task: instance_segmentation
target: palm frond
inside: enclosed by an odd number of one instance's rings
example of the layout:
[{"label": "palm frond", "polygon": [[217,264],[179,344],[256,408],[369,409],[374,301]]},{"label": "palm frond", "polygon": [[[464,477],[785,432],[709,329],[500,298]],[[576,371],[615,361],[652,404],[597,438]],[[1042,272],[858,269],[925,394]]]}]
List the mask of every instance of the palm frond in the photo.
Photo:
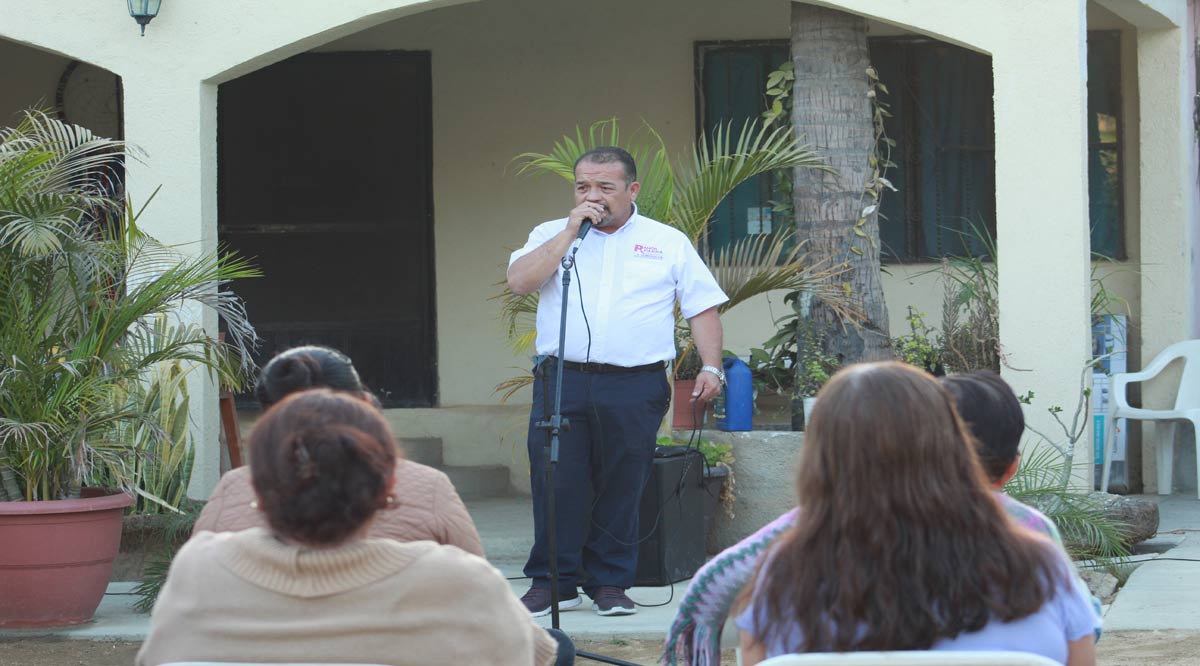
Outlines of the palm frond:
[{"label": "palm frond", "polygon": [[528,353],[532,348],[536,335],[535,328],[537,308],[539,298],[536,292],[523,295],[514,294],[502,281],[495,286],[502,287],[502,291],[488,299],[499,301],[501,306],[500,319],[504,324],[507,342],[512,352],[520,354]]},{"label": "palm frond", "polygon": [[1072,470],[1064,457],[1051,447],[1041,446],[1029,451],[1024,455],[1017,473],[1004,488],[1005,492],[1014,499],[1038,509],[1054,522],[1059,529],[1068,552],[1074,557],[1107,560],[1128,556],[1129,552],[1127,545],[1128,526],[1113,519],[1104,511],[1099,500],[1074,489],[1069,482]]},{"label": "palm frond", "polygon": [[586,136],[582,127],[576,127],[574,136],[565,135],[556,141],[549,153],[528,152],[520,154],[513,159],[521,164],[517,170],[518,176],[530,173],[545,172],[557,174],[569,181],[574,181],[574,165],[577,159],[585,153],[597,147],[620,145],[618,124],[616,118],[598,121],[589,126]]},{"label": "palm frond", "polygon": [[[124,436],[133,431],[160,437],[168,427],[178,431],[181,420],[158,424],[151,406],[128,397],[157,363],[192,362],[217,374],[231,384],[250,375],[249,350],[254,337],[240,302],[219,288],[228,281],[258,274],[245,260],[224,253],[193,254],[161,244],[137,228],[137,216],[121,194],[118,177],[130,152],[119,142],[94,136],[88,130],[60,122],[39,111],[29,111],[16,127],[0,130],[0,294],[0,462],[15,477],[26,500],[68,497],[84,481],[103,478],[128,489],[137,481],[143,454]],[[196,325],[179,318],[208,308],[224,318],[236,342],[224,345]],[[175,456],[173,469],[182,476],[184,464]],[[155,491],[141,488],[142,494],[167,501]]]},{"label": "palm frond", "polygon": [[635,134],[635,142],[625,148],[634,158],[636,164],[640,165],[639,178],[641,185],[637,198],[637,203],[640,214],[659,220],[668,220],[675,205],[675,193],[677,186],[677,178],[664,140],[654,128],[645,123],[643,127],[644,134]]},{"label": "palm frond", "polygon": [[700,239],[717,207],[739,184],[764,173],[797,167],[825,169],[822,158],[796,140],[788,127],[771,128],[758,126],[756,121],[748,120],[737,134],[737,140],[733,141],[734,134],[731,123],[717,128],[710,138],[701,137],[694,147],[691,162],[679,168],[677,178],[677,201],[668,220],[695,242]]},{"label": "palm frond", "polygon": [[96,137],[87,129],[59,122],[40,109],[25,112],[21,123],[0,133],[0,245],[11,246],[21,256],[43,255],[59,250],[65,242],[79,231],[77,227],[87,216],[119,210],[119,205],[112,197],[121,167],[124,145],[117,141]]},{"label": "palm frond", "polygon": [[637,202],[640,213],[653,219],[666,220],[674,203],[675,179],[665,142],[654,128],[646,124],[627,141],[622,143],[617,120],[613,118],[592,123],[587,130],[577,126],[574,135],[566,135],[557,140],[549,153],[526,152],[513,159],[519,163],[518,175],[530,173],[554,173],[573,183],[575,162],[586,152],[600,147],[618,146],[630,153],[639,169],[638,178],[640,185]]},{"label": "palm frond", "polygon": [[493,393],[499,393],[501,402],[507,402],[514,395],[522,389],[533,384],[534,378],[532,374],[527,372],[503,381],[494,388]]},{"label": "palm frond", "polygon": [[769,235],[750,236],[709,255],[705,260],[718,284],[730,299],[718,309],[724,312],[753,297],[776,290],[805,292],[825,302],[845,321],[860,321],[864,316],[852,300],[836,287],[834,279],[847,270],[842,266],[829,267],[828,262],[810,263],[803,251],[803,244],[797,240],[794,230],[786,230]]}]

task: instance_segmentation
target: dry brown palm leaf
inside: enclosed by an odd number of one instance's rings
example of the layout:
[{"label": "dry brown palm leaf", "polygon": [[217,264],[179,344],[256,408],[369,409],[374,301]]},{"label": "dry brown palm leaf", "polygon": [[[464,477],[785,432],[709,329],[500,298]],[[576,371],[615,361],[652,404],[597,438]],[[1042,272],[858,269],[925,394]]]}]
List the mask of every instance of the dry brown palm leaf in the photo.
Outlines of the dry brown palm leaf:
[{"label": "dry brown palm leaf", "polygon": [[793,230],[769,235],[757,235],[749,237],[709,255],[706,261],[719,285],[730,299],[719,308],[722,312],[763,293],[779,290],[807,293],[829,305],[844,321],[857,322],[864,318],[861,309],[836,285],[836,278],[845,272],[845,266],[832,266],[827,262],[810,263]]}]

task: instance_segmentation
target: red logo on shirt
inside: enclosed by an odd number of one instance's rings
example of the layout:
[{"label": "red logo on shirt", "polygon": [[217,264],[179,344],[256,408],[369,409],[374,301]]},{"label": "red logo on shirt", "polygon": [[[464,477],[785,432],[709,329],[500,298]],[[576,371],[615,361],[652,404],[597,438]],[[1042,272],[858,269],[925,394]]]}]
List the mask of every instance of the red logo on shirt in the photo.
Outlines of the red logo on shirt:
[{"label": "red logo on shirt", "polygon": [[634,257],[656,260],[663,260],[663,252],[659,248],[639,244],[635,244],[634,249]]}]

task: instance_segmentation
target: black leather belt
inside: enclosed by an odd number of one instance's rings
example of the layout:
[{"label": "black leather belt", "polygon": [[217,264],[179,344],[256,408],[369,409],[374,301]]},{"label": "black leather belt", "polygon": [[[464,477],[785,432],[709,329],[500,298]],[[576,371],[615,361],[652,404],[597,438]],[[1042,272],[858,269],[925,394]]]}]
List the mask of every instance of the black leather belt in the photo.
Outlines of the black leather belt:
[{"label": "black leather belt", "polygon": [[[643,365],[628,367],[594,362],[584,363],[569,361],[562,361],[563,368],[585,373],[600,374],[629,373],[649,371],[662,371],[666,364],[662,361]],[[559,360],[555,357],[547,357],[548,361],[555,362]]]}]

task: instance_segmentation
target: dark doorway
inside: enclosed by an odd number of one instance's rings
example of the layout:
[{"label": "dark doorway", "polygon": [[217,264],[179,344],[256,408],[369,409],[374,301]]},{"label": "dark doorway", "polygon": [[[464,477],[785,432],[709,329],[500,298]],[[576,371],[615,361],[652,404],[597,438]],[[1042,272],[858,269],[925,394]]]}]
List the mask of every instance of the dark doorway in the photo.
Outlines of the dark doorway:
[{"label": "dark doorway", "polygon": [[325,344],[345,351],[386,407],[434,406],[437,402],[433,230],[431,174],[431,100],[430,61],[428,52],[344,52],[300,55],[220,85],[218,103],[219,143],[218,176],[220,238],[229,247],[256,260],[265,277],[238,283],[235,290],[245,298],[251,319],[264,340],[258,354],[261,361],[284,349],[303,344]]}]

